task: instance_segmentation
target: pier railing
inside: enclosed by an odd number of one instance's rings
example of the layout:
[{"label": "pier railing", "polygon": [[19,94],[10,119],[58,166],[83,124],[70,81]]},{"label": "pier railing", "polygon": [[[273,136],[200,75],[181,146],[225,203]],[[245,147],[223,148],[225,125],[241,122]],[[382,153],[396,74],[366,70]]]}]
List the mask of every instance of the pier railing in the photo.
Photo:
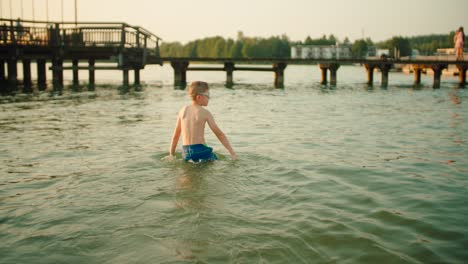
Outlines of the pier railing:
[{"label": "pier railing", "polygon": [[47,47],[106,47],[137,48],[146,49],[153,53],[159,54],[159,44],[161,38],[141,27],[136,26],[132,26],[126,23],[92,22],[81,22],[77,23],[71,22],[60,22],[38,21],[0,19],[0,45],[38,46]]}]

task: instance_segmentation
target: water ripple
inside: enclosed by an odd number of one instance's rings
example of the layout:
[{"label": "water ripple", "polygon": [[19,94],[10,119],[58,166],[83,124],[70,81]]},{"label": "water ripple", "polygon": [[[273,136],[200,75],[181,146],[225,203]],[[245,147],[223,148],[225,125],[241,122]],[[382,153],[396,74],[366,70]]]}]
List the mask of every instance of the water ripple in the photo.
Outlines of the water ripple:
[{"label": "water ripple", "polygon": [[[228,90],[218,77],[211,87],[212,99],[208,107],[236,150],[240,160],[233,161],[214,135],[207,128],[206,139],[221,159],[213,163],[193,164],[184,162],[178,149],[175,161],[165,160],[178,109],[187,103],[186,91],[175,90],[165,83],[172,83],[172,77],[162,82],[151,82],[141,91],[119,94],[112,83],[99,86],[95,92],[64,92],[63,97],[46,94],[0,98],[0,163],[0,210],[1,262],[10,263],[185,263],[376,263],[461,263],[467,258],[468,234],[466,230],[468,172],[466,90],[453,90],[450,83],[438,90],[426,88],[416,89],[401,84],[411,82],[413,77],[395,73],[392,77],[396,84],[384,89],[370,88],[353,76],[364,73],[351,65],[339,69],[344,82],[335,87],[323,86],[318,83],[303,83],[310,78],[310,68],[291,66],[303,70],[293,74],[285,89],[274,89],[269,76],[239,75],[239,84]],[[212,76],[197,72],[192,78]]]}]

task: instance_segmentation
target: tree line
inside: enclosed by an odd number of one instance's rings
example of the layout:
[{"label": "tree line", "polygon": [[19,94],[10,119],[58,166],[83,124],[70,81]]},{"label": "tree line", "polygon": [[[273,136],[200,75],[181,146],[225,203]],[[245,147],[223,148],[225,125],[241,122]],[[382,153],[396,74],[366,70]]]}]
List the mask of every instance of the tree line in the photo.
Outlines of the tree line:
[{"label": "tree line", "polygon": [[275,36],[267,38],[251,37],[245,37],[242,32],[239,32],[236,40],[229,38],[226,39],[220,36],[210,37],[189,42],[184,45],[178,42],[162,43],[160,48],[161,56],[166,57],[209,57],[213,58],[217,57],[238,58],[263,58],[267,57],[284,58],[289,58],[291,45],[287,36]]},{"label": "tree line", "polygon": [[209,57],[213,58],[217,57],[234,58],[290,58],[291,46],[300,45],[336,45],[337,43],[350,46],[354,57],[365,57],[373,48],[384,49],[388,49],[391,56],[394,49],[399,49],[399,56],[410,56],[413,49],[417,49],[421,55],[433,55],[438,48],[448,48],[453,47],[453,37],[455,33],[454,31],[448,34],[430,35],[407,37],[396,36],[381,42],[375,43],[369,38],[355,40],[352,44],[347,37],[343,41],[339,41],[333,34],[314,39],[309,36],[303,41],[292,41],[285,35],[266,38],[244,36],[243,32],[238,32],[237,39],[225,38],[218,36],[199,39],[183,44],[179,42],[163,42],[160,48],[161,56],[166,57]]}]

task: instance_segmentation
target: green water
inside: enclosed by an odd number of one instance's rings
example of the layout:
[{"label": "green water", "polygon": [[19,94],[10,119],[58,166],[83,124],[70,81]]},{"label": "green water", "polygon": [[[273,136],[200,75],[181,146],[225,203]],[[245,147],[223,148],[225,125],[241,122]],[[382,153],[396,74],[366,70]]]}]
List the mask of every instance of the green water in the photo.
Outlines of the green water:
[{"label": "green water", "polygon": [[189,102],[186,92],[173,89],[171,67],[145,69],[141,77],[147,82],[142,91],[119,94],[117,88],[121,74],[102,73],[103,84],[98,86],[95,92],[72,92],[67,89],[62,97],[43,94],[0,98],[0,263],[425,263],[464,263],[468,257],[468,210],[465,203],[468,199],[467,90],[456,88],[457,79],[444,76],[441,89],[432,90],[431,76],[424,76],[422,88],[411,88],[412,76],[392,72],[388,89],[366,87],[364,69],[350,66],[339,68],[337,88],[319,86],[320,70],[301,66],[287,67],[285,89],[273,89],[272,74],[236,73],[234,89],[223,88],[221,73],[190,73],[189,80],[204,79],[212,84],[209,108],[240,158],[233,162],[214,135],[207,129],[207,143],[214,148],[221,160],[206,164],[192,164],[181,161],[165,161],[178,109]]}]

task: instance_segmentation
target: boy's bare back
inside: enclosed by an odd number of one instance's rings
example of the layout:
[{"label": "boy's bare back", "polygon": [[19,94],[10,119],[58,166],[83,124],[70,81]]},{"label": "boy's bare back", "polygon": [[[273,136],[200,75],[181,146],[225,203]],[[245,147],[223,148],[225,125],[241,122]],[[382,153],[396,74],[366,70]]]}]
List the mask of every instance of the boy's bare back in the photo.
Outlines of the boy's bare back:
[{"label": "boy's bare back", "polygon": [[[180,137],[182,137],[184,148],[190,149],[191,148],[200,147],[197,145],[206,145],[204,134],[205,124],[208,124],[211,129],[218,139],[229,152],[233,159],[237,159],[237,155],[232,148],[226,136],[217,125],[213,117],[209,111],[203,108],[203,107],[208,105],[209,99],[209,89],[207,83],[198,81],[191,84],[189,90],[189,94],[192,99],[192,104],[182,108],[179,112],[168,155],[173,156]],[[205,148],[202,152],[207,148],[211,154],[212,148],[204,147]],[[185,155],[186,157],[190,157],[190,155]],[[213,159],[216,159],[215,154]]]},{"label": "boy's bare back", "polygon": [[182,108],[179,113],[178,117],[181,123],[181,133],[183,145],[206,144],[204,135],[205,125],[211,115],[209,111],[198,105],[190,105]]}]

